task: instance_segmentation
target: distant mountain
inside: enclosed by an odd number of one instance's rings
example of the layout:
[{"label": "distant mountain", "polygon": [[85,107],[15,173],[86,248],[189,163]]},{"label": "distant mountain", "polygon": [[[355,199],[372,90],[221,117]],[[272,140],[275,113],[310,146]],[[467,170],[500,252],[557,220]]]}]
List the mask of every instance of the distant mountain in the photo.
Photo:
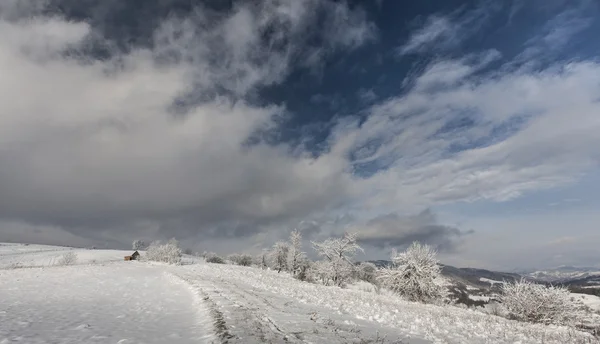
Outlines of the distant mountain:
[{"label": "distant mountain", "polygon": [[451,280],[457,282],[470,286],[482,288],[487,288],[500,287],[505,282],[513,282],[522,278],[519,274],[493,271],[483,269],[471,268],[458,268],[448,265],[442,265],[442,275]]},{"label": "distant mountain", "polygon": [[552,269],[525,272],[521,273],[525,276],[539,281],[555,283],[563,283],[575,280],[582,280],[589,278],[600,277],[600,268],[592,267],[562,266]]},{"label": "distant mountain", "polygon": [[[505,282],[513,282],[522,278],[522,276],[516,273],[500,272],[474,268],[459,268],[448,265],[440,264],[442,268],[441,273],[454,284],[458,284],[474,288],[489,289],[498,288]],[[379,267],[387,266],[391,264],[391,261],[385,260],[378,260],[374,261],[369,261]]]}]

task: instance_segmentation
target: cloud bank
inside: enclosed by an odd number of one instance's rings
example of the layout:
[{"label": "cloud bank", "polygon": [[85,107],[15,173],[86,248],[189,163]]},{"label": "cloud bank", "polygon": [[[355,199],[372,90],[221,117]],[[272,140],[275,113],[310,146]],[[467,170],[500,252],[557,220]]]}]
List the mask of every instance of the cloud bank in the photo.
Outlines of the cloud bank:
[{"label": "cloud bank", "polygon": [[[332,129],[323,142],[326,148],[317,154],[305,146],[271,142],[260,133],[280,131],[281,119],[302,114],[289,114],[284,103],[266,103],[257,97],[261,87],[282,85],[293,71],[323,68],[331,56],[357,50],[377,40],[378,30],[361,7],[321,0],[254,2],[237,2],[225,10],[204,6],[162,17],[144,43],[125,46],[92,21],[78,20],[60,12],[56,2],[32,1],[4,1],[0,6],[0,207],[0,240],[17,240],[20,232],[27,241],[37,231],[51,232],[74,243],[103,241],[121,245],[136,237],[164,238],[174,236],[195,241],[242,238],[266,241],[294,227],[308,227],[316,237],[354,228],[364,234],[363,242],[374,247],[401,246],[412,240],[421,240],[452,252],[470,231],[439,224],[432,213],[423,210],[439,205],[482,200],[506,201],[528,192],[569,184],[599,165],[600,62],[590,59],[557,60],[543,67],[521,63],[549,53],[556,45],[527,43],[514,60],[491,48],[452,57],[437,55],[424,67],[401,80],[395,96],[380,100],[366,85],[361,94],[367,107],[359,117],[341,115],[330,124]],[[398,50],[403,55],[451,49],[477,30],[482,14],[491,15],[497,10],[486,7],[430,16]],[[561,37],[582,33],[586,27],[570,11],[545,24],[546,40],[563,42]],[[95,8],[94,15],[102,16],[109,7]]]}]

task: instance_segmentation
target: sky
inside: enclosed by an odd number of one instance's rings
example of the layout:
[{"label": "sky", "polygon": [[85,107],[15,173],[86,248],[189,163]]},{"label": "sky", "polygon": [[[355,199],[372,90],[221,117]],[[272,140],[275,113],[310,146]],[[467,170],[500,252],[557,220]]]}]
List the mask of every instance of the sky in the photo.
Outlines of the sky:
[{"label": "sky", "polygon": [[600,4],[594,0],[421,1],[279,0],[271,1],[109,0],[3,0],[0,9],[0,241],[125,248],[134,238],[149,241],[176,237],[185,247],[198,251],[255,253],[287,237],[293,228],[302,231],[309,252],[310,242],[357,231],[366,253],[358,259],[384,259],[416,240],[436,247],[444,264],[505,270],[547,268],[563,265],[600,266],[600,148],[600,23]]}]

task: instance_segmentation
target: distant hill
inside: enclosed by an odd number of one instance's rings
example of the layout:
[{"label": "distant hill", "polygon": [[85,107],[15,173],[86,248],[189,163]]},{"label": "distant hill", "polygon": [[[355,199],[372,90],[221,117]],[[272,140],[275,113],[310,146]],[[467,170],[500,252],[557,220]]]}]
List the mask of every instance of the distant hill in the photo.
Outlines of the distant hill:
[{"label": "distant hill", "polygon": [[539,281],[555,283],[563,283],[574,280],[582,280],[588,278],[600,277],[600,268],[594,267],[583,267],[565,266],[561,266],[556,268],[544,270],[523,272],[523,275]]},{"label": "distant hill", "polygon": [[[455,284],[460,284],[477,288],[488,289],[495,287],[499,287],[503,282],[513,282],[522,278],[522,276],[516,273],[512,273],[492,271],[484,269],[470,268],[458,268],[453,266],[441,264],[441,274]],[[392,261],[384,260],[369,261],[379,267],[389,266]]]}]

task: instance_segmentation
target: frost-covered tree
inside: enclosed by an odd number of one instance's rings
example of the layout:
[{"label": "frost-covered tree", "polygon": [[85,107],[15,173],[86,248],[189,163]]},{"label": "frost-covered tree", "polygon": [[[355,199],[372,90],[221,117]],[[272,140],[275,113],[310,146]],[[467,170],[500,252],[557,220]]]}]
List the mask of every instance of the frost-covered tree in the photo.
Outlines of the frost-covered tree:
[{"label": "frost-covered tree", "polygon": [[290,235],[290,239],[288,251],[287,264],[289,270],[294,277],[298,277],[303,271],[301,271],[305,263],[306,258],[304,252],[302,252],[302,238],[301,233],[297,230],[293,230]]},{"label": "frost-covered tree", "polygon": [[144,241],[140,240],[134,240],[132,244],[132,249],[135,250],[144,250],[147,248],[147,244]]},{"label": "frost-covered tree", "polygon": [[317,273],[319,274],[327,272],[331,274],[330,278],[333,284],[337,286],[343,286],[352,276],[355,270],[355,266],[353,259],[357,252],[364,252],[357,242],[357,233],[346,233],[342,238],[328,239],[320,243],[312,242],[314,248],[320,256],[325,258],[325,265],[321,264],[316,267],[323,270]]},{"label": "frost-covered tree", "polygon": [[549,286],[533,283],[523,279],[514,283],[505,283],[503,286],[503,293],[500,298],[502,307],[510,318],[523,321],[546,324],[565,325],[570,326],[575,324],[582,317],[580,312],[582,305],[573,298],[567,288],[556,286]]},{"label": "frost-covered tree", "polygon": [[272,263],[273,268],[279,272],[288,270],[288,266],[287,262],[289,251],[289,244],[285,242],[277,242],[273,247],[270,253],[270,259]]},{"label": "frost-covered tree", "polygon": [[171,238],[166,244],[162,244],[158,241],[153,242],[148,248],[146,254],[146,259],[153,261],[162,262],[170,264],[180,264],[182,256],[182,251],[177,240]]},{"label": "frost-covered tree", "polygon": [[411,301],[430,303],[442,299],[446,293],[445,288],[440,281],[442,281],[436,253],[430,246],[415,242],[404,252],[398,253],[394,251],[392,254],[392,266],[381,269],[378,278],[382,286],[399,294]]},{"label": "frost-covered tree", "polygon": [[334,274],[333,272],[332,265],[329,261],[321,260],[322,261],[313,262],[310,266],[307,271],[307,275],[306,279],[309,281],[319,283],[326,286],[332,285],[334,284],[332,278]]}]

